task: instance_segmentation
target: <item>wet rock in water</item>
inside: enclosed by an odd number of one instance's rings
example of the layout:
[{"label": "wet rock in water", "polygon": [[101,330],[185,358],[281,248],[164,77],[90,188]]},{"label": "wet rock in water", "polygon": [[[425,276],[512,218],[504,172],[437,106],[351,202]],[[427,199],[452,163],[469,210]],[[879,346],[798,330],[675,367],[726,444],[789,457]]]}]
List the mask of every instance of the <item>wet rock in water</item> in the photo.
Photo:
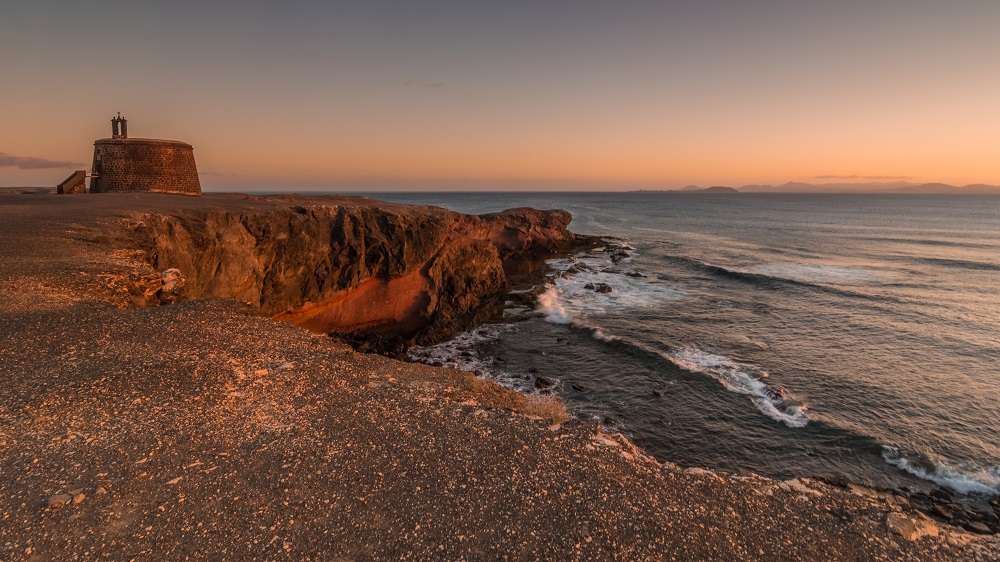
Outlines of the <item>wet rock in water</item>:
[{"label": "wet rock in water", "polygon": [[626,272],[625,275],[630,277],[639,278],[645,278],[646,276],[637,271],[632,271],[630,272]]},{"label": "wet rock in water", "polygon": [[47,502],[48,508],[53,509],[58,509],[63,507],[69,504],[74,499],[72,495],[66,494],[58,494],[50,497]]},{"label": "wet rock in water", "polygon": [[930,520],[922,516],[912,518],[896,513],[891,513],[887,515],[886,523],[889,529],[909,541],[913,541],[925,536],[933,537],[937,537],[939,533],[937,525]]},{"label": "wet rock in water", "polygon": [[631,257],[629,253],[621,249],[618,249],[610,253],[610,258],[614,264],[618,264],[624,259]]},{"label": "wet rock in water", "polygon": [[526,370],[530,373],[538,373],[539,371],[540,370],[536,367],[530,367]]},{"label": "wet rock in water", "polygon": [[653,389],[655,390],[651,390],[651,395],[657,397],[663,397],[664,393],[662,391]]},{"label": "wet rock in water", "polygon": [[787,391],[783,386],[779,386],[765,388],[765,392],[773,399],[778,400],[785,400],[788,395]]},{"label": "wet rock in water", "polygon": [[594,288],[595,291],[601,293],[610,293],[614,290],[609,284],[605,283],[597,283]]},{"label": "wet rock in water", "polygon": [[544,377],[537,377],[534,382],[535,387],[539,389],[545,389],[549,388],[553,385],[553,381]]},{"label": "wet rock in water", "polygon": [[588,283],[584,285],[584,288],[588,290],[595,290],[596,286],[592,283]]},{"label": "wet rock in water", "polygon": [[584,385],[576,383],[573,383],[570,385],[573,390],[580,392],[585,392],[589,390],[589,388]]}]

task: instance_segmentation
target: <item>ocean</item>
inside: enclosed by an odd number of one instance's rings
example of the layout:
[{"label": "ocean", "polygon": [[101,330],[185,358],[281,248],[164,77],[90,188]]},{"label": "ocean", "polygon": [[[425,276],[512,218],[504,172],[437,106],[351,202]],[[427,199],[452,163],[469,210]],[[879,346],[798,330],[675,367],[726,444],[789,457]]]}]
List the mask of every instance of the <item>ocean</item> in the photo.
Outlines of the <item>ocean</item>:
[{"label": "ocean", "polygon": [[616,256],[601,249],[549,262],[553,271],[534,310],[520,310],[513,301],[509,313],[525,320],[484,326],[436,346],[411,350],[413,359],[471,370],[510,386],[530,391],[539,377],[564,399],[574,414],[622,432],[660,460],[734,472],[745,470],[779,478],[814,477],[878,487],[925,490],[937,485],[974,497],[1000,495],[1000,196],[793,194],[687,194],[641,193],[381,193],[368,195],[395,202],[441,206],[470,214],[524,206],[570,210],[573,232],[608,237],[624,250]]}]

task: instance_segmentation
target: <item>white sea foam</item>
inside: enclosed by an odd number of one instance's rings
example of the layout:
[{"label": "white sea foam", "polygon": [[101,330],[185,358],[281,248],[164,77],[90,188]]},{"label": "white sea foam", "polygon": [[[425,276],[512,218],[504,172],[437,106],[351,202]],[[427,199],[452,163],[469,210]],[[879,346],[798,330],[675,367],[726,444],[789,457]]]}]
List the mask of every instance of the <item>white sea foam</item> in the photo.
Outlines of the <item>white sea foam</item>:
[{"label": "white sea foam", "polygon": [[908,458],[896,448],[883,445],[882,456],[886,462],[918,477],[955,490],[964,494],[980,494],[993,496],[1000,495],[1000,466],[989,468],[961,466],[933,454],[933,460],[915,460]]},{"label": "white sea foam", "polygon": [[682,349],[662,356],[684,369],[694,372],[706,374],[717,380],[729,391],[749,396],[753,404],[764,414],[793,428],[800,428],[806,426],[809,420],[805,412],[807,408],[806,404],[794,405],[787,404],[785,399],[760,379],[768,374],[750,364],[740,363],[727,358],[695,349]]},{"label": "white sea foam", "polygon": [[409,348],[408,355],[411,359],[424,363],[444,366],[474,373],[481,377],[488,378],[506,386],[525,391],[531,388],[530,382],[519,376],[506,370],[503,364],[490,357],[485,357],[476,351],[477,345],[485,341],[494,340],[516,327],[512,324],[487,324],[479,327],[472,331],[459,334],[455,338],[435,345]]},{"label": "white sea foam", "polygon": [[569,324],[573,322],[572,316],[565,308],[559,298],[559,292],[555,286],[549,288],[546,292],[538,296],[538,310],[543,313],[545,319],[550,322],[556,324]]},{"label": "white sea foam", "polygon": [[[539,296],[538,309],[548,321],[559,324],[567,324],[594,318],[607,312],[626,313],[630,310],[638,310],[656,306],[662,302],[685,297],[687,293],[665,286],[659,280],[642,277],[634,277],[615,270],[609,270],[610,262],[605,255],[587,255],[583,257],[552,260],[548,264],[558,272],[545,293]],[[604,284],[611,288],[611,292],[598,292],[593,288]]]},{"label": "white sea foam", "polygon": [[593,328],[592,336],[596,339],[601,341],[610,342],[619,339],[615,336],[609,335],[599,328]]},{"label": "white sea foam", "polygon": [[538,311],[541,312],[545,320],[553,324],[568,325],[572,325],[583,329],[590,330],[593,338],[601,341],[608,342],[614,341],[618,339],[617,337],[607,333],[602,329],[574,319],[572,315],[568,312],[559,299],[559,291],[554,287],[550,287],[547,291],[538,297]]}]

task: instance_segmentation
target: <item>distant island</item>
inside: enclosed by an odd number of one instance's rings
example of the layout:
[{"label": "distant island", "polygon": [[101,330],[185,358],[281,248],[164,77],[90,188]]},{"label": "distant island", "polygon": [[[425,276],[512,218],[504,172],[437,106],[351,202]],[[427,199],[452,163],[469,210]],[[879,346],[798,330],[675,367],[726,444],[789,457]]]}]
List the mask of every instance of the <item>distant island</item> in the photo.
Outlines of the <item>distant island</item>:
[{"label": "distant island", "polygon": [[690,185],[676,190],[637,190],[640,192],[654,192],[661,193],[665,192],[678,193],[740,193],[740,190],[727,186],[713,186],[705,188]]},{"label": "distant island", "polygon": [[962,186],[954,186],[942,183],[931,183],[917,184],[904,182],[874,183],[834,183],[814,184],[802,182],[788,182],[780,185],[760,184],[745,185],[737,188],[722,186],[714,186],[705,188],[695,185],[689,185],[679,189],[671,189],[653,190],[649,189],[635,190],[635,192],[678,193],[868,193],[897,194],[1000,194],[1000,186],[981,184],[973,184]]}]

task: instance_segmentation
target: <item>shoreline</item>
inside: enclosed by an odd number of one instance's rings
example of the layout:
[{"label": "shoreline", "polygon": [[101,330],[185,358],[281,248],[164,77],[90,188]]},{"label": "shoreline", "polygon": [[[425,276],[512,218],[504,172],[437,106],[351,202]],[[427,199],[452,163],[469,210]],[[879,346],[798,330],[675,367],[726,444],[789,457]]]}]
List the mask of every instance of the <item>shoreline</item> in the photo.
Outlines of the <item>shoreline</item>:
[{"label": "shoreline", "polygon": [[[977,524],[985,525],[996,533],[996,512],[1000,497],[955,491],[933,480],[910,475],[919,482],[880,485],[858,481],[845,476],[823,476],[789,467],[789,475],[760,474],[773,479],[804,479],[823,482],[829,485],[849,490],[865,489],[874,494],[893,495],[904,499],[921,512],[939,522],[962,526],[964,520],[982,530]],[[431,346],[418,349],[418,354],[408,359],[424,364],[464,369],[520,392],[549,394],[566,383],[554,383],[550,374],[540,375],[535,367],[520,375],[504,372],[508,358],[499,363],[490,363],[491,353],[475,350],[485,342],[497,341],[507,330],[500,328],[484,330],[471,329],[454,345]],[[576,274],[578,266],[558,270],[547,266],[536,270],[544,277],[537,277],[530,283],[516,288],[512,305],[517,309],[525,307],[532,311],[490,320],[487,325],[516,325],[523,321],[542,320],[547,313],[537,310],[539,296],[555,278]],[[628,258],[631,246],[614,237],[592,237],[589,247],[552,255],[546,259],[575,258],[583,251],[607,254],[609,263],[617,267],[623,258]],[[702,468],[726,474],[733,469],[696,463],[687,463],[650,450],[649,454],[662,462],[675,463],[687,468]],[[630,427],[617,419],[609,421],[591,418],[606,431],[621,432],[630,438]],[[603,336],[601,329],[571,320],[568,325],[599,339]],[[588,394],[579,392],[575,395],[584,409],[600,402],[589,403]],[[675,367],[690,372],[699,372],[675,363]],[[886,460],[886,470],[896,466]],[[493,372],[494,368],[500,369],[500,373]],[[573,402],[564,398],[571,407]],[[555,325],[566,325],[557,321]]]},{"label": "shoreline", "polygon": [[[657,557],[735,559],[995,559],[997,539],[927,522],[897,497],[841,489],[803,478],[780,482],[757,476],[732,476],[656,462],[622,437],[603,435],[595,425],[577,419],[561,424],[524,416],[523,396],[457,371],[356,353],[346,346],[264,316],[248,306],[218,298],[190,300],[164,306],[136,307],[133,289],[148,273],[134,248],[107,246],[121,239],[94,234],[150,201],[166,209],[197,209],[214,200],[122,196],[87,202],[88,197],[0,196],[7,246],[1,251],[2,365],[9,378],[0,413],[0,460],[6,468],[0,486],[0,546],[12,560],[76,555],[127,559],[144,552],[160,559],[210,552],[259,558],[442,559]],[[909,541],[893,530],[905,520],[933,535]],[[255,198],[252,206],[291,205],[289,197]],[[50,499],[71,492],[67,506],[49,507]]]}]

